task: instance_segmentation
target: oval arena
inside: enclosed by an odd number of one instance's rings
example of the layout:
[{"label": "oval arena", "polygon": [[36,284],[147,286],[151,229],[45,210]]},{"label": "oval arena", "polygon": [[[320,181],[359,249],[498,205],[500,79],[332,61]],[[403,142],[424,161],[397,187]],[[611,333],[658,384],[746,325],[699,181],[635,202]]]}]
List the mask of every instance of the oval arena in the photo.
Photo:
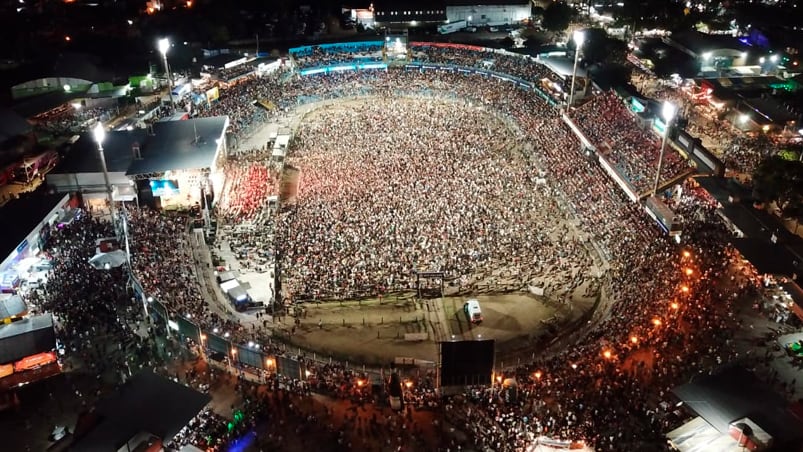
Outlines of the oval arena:
[{"label": "oval arena", "polygon": [[[176,331],[182,341],[221,367],[258,382],[268,380],[339,399],[388,401],[389,381],[400,388],[411,419],[409,430],[388,424],[393,440],[345,429],[340,438],[353,449],[378,450],[532,450],[546,444],[600,450],[661,450],[666,447],[661,434],[673,419],[663,394],[710,364],[735,321],[725,313],[735,297],[726,285],[730,255],[713,203],[686,178],[693,170],[678,154],[669,155],[659,177],[662,186],[680,185],[683,191],[673,208],[683,220],[682,244],[670,239],[645,212],[643,203],[657,167],[658,140],[648,131],[639,129],[610,93],[593,93],[571,112],[559,106],[569,85],[535,59],[476,47],[414,42],[397,46],[344,44],[291,49],[288,64],[272,74],[245,76],[222,91],[220,100],[199,113],[203,116],[228,116],[232,145],[213,173],[216,228],[206,244],[202,228],[187,228],[186,219],[139,208],[127,211],[135,289],[155,317]],[[495,353],[487,377],[444,385],[443,344],[492,342]],[[484,321],[472,324],[462,308],[467,300],[479,299]],[[221,289],[230,280],[242,289],[243,298]],[[587,138],[607,143],[607,148],[591,149]],[[617,182],[601,160],[618,170]]]}]

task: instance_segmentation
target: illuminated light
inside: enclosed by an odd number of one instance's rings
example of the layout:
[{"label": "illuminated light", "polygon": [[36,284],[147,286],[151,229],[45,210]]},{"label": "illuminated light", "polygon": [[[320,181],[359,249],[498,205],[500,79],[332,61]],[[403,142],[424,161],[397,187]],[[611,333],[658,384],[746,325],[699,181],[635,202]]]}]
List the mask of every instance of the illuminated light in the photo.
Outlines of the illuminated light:
[{"label": "illuminated light", "polygon": [[686,268],[685,270],[685,274],[688,276],[690,276],[694,273],[693,269],[689,268]]},{"label": "illuminated light", "polygon": [[692,254],[688,251],[683,251],[683,255],[685,258],[689,258],[691,255]]},{"label": "illuminated light", "polygon": [[253,341],[249,341],[248,343],[248,347],[251,348],[255,347],[254,346],[254,342]]},{"label": "illuminated light", "polygon": [[499,375],[496,377],[497,381],[498,382],[500,382],[501,384],[503,377],[500,375]]},{"label": "illuminated light", "polygon": [[762,64],[764,64],[766,60],[766,58],[764,57],[760,57],[759,62]]},{"label": "illuminated light", "polygon": [[665,120],[669,122],[673,119],[676,113],[676,109],[675,105],[668,101],[663,103],[662,110],[662,115]]},{"label": "illuminated light", "polygon": [[129,20],[131,19],[127,20],[128,25],[133,25],[133,20]]},{"label": "illuminated light", "polygon": [[80,110],[82,107],[81,103],[77,102],[73,103],[71,103],[71,106],[76,110]]},{"label": "illuminated light", "polygon": [[68,93],[71,91],[71,86],[69,84],[65,84],[63,87],[63,90]]},{"label": "illuminated light", "polygon": [[739,117],[739,120],[741,124],[745,124],[749,119],[749,115],[745,114],[741,114]]},{"label": "illuminated light", "polygon": [[712,52],[704,52],[702,55],[703,59],[706,61],[710,60],[712,56]]},{"label": "illuminated light", "polygon": [[236,355],[237,354],[237,350],[236,349],[232,349],[231,352],[232,355]]},{"label": "illuminated light", "polygon": [[310,377],[312,374],[313,373],[308,370],[304,370],[306,371],[304,372],[306,377]]},{"label": "illuminated light", "polygon": [[408,381],[405,382],[405,384],[406,388],[410,389],[413,385],[413,382],[408,380]]},{"label": "illuminated light", "polygon": [[575,43],[578,48],[582,47],[583,44],[585,40],[585,33],[579,30],[575,31],[573,35],[573,39]]},{"label": "illuminated light", "polygon": [[656,318],[652,320],[652,323],[656,326],[660,326],[662,323],[660,319]]},{"label": "illuminated light", "polygon": [[206,339],[208,337],[204,334],[202,334],[201,333],[200,338],[202,341]]},{"label": "illuminated light", "polygon": [[357,385],[358,387],[362,387],[364,383],[363,380],[359,379],[361,380],[357,380]]},{"label": "illuminated light", "polygon": [[636,344],[640,341],[639,340],[637,336],[631,336],[630,339],[631,343]]},{"label": "illuminated light", "polygon": [[187,8],[191,8],[193,4],[194,3],[190,0],[186,1],[186,6]]},{"label": "illuminated light", "polygon": [[225,332],[224,335],[224,337],[228,338],[230,335],[228,332]]},{"label": "illuminated light", "polygon": [[266,361],[266,366],[268,367],[272,367],[274,364],[274,360],[271,358],[267,358]]},{"label": "illuminated light", "polygon": [[609,350],[605,350],[603,353],[603,355],[606,359],[610,359],[612,355],[612,354]]},{"label": "illuminated light", "polygon": [[681,291],[684,293],[688,293],[690,289],[689,288],[689,287],[684,285],[684,286],[681,287]]},{"label": "illuminated light", "polygon": [[69,42],[71,41],[71,37],[68,35],[67,35],[64,37],[65,41]]},{"label": "illuminated light", "polygon": [[[102,144],[105,138],[106,132],[104,126],[99,121],[94,128],[92,133],[97,144],[100,145]],[[65,91],[70,92],[66,88]]]},{"label": "illuminated light", "polygon": [[154,300],[154,298],[150,296],[148,297],[147,298],[147,302],[152,303]]},{"label": "illuminated light", "polygon": [[770,126],[768,125],[764,125],[762,128],[762,129],[764,132],[768,132],[770,130]]},{"label": "illuminated light", "polygon": [[576,370],[578,366],[576,365],[578,364],[573,364],[575,363],[571,364],[572,369],[575,370]]},{"label": "illuminated light", "polygon": [[778,62],[778,61],[779,58],[777,54],[774,54],[770,56],[770,61],[774,63]]},{"label": "illuminated light", "polygon": [[534,375],[536,379],[540,379],[542,377],[542,373],[540,371],[536,371],[534,374]]},{"label": "illuminated light", "polygon": [[168,51],[170,47],[170,43],[168,39],[169,38],[163,38],[158,40],[157,47],[160,52],[164,57]]},{"label": "illuminated light", "polygon": [[213,333],[218,333],[219,331],[220,330],[216,327],[214,328],[213,329]]},{"label": "illuminated light", "polygon": [[671,305],[670,305],[673,310],[678,310],[679,308],[679,304],[676,302],[672,302]]}]

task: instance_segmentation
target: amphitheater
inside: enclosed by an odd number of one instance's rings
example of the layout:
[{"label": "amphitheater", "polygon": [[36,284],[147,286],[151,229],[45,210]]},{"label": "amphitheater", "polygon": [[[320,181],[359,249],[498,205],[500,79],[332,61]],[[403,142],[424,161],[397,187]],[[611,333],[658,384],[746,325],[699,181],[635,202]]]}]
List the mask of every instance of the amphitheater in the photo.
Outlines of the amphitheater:
[{"label": "amphitheater", "polygon": [[[241,132],[254,124],[226,167],[235,174],[260,174],[253,212],[219,212],[224,231],[219,252],[250,286],[256,299],[275,300],[268,319],[237,313],[235,319],[206,324],[209,348],[236,357],[241,363],[271,372],[344,366],[374,381],[396,359],[419,366],[415,388],[434,385],[427,366],[438,366],[437,342],[482,339],[496,340],[495,383],[513,381],[519,389],[544,395],[538,399],[538,433],[549,418],[550,438],[587,440],[599,450],[622,450],[609,433],[632,445],[650,443],[626,450],[657,450],[654,429],[639,411],[654,401],[649,390],[655,383],[664,388],[695,370],[712,349],[704,340],[728,323],[703,321],[695,312],[727,304],[728,294],[701,289],[723,276],[724,245],[710,237],[723,231],[711,207],[687,189],[678,210],[685,214],[683,247],[671,241],[644,212],[643,204],[619,187],[580,133],[603,137],[616,131],[606,124],[572,123],[559,106],[566,84],[538,62],[522,56],[468,46],[415,43],[393,58],[380,45],[362,48],[352,43],[291,50],[292,69],[236,85],[220,103],[243,117],[233,118]],[[644,171],[638,171],[655,138],[644,137],[638,163],[619,161],[644,186]],[[462,312],[463,302],[476,297],[483,308],[484,322],[474,326]],[[518,444],[528,443],[517,427],[501,433]],[[242,192],[250,178],[231,178],[230,193]],[[677,181],[685,163],[676,159],[666,179]],[[651,365],[653,376],[638,381],[633,371]],[[255,99],[270,110],[245,108],[240,99]],[[690,365],[681,369],[664,357],[691,358]],[[630,126],[634,118],[614,118],[618,127]],[[701,332],[687,338],[679,333],[690,329]],[[228,334],[211,341],[221,326]],[[254,265],[253,254],[270,265]],[[696,348],[709,352],[685,355]],[[234,248],[253,250],[235,254]]]}]

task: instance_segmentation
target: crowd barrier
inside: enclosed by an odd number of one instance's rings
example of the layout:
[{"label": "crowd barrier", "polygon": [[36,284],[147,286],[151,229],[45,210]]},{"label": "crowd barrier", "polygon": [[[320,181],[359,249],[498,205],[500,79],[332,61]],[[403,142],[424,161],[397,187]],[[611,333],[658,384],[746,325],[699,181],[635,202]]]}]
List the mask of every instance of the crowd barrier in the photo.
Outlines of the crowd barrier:
[{"label": "crowd barrier", "polygon": [[328,365],[336,365],[361,375],[375,384],[382,384],[387,371],[382,368],[372,368],[338,360],[294,347],[290,348],[285,343],[270,341],[268,345],[272,350],[264,350],[262,345],[253,342],[238,343],[225,332],[215,329],[208,331],[184,316],[172,314],[162,301],[148,296],[135,276],[131,274],[131,284],[136,298],[146,305],[146,310],[151,318],[165,324],[171,334],[178,336],[183,344],[188,339],[199,346],[209,360],[217,362],[218,367],[227,367],[230,371],[249,373],[261,379],[270,374],[306,381],[315,374],[316,369]]}]

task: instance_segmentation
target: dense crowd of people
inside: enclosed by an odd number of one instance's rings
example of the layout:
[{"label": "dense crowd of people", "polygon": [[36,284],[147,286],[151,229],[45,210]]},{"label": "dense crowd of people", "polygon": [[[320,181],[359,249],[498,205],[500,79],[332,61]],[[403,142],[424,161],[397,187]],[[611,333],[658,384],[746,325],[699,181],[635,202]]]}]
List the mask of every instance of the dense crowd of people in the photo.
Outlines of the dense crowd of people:
[{"label": "dense crowd of people", "polygon": [[[594,97],[571,114],[574,121],[600,153],[610,160],[619,174],[634,187],[637,193],[644,193],[652,188],[659,163],[661,143],[651,131],[642,129],[636,123],[636,119],[627,111],[624,103],[616,93],[609,92]],[[670,145],[665,151],[659,184],[663,184],[676,178],[689,169],[689,165]]]},{"label": "dense crowd of people", "polygon": [[[269,99],[280,111],[306,101],[371,96],[371,101],[331,106],[310,114],[297,132],[287,159],[301,174],[295,203],[278,217],[277,243],[288,294],[345,296],[366,291],[380,293],[410,288],[412,271],[442,269],[470,287],[498,268],[525,283],[536,273],[566,273],[571,265],[587,270],[591,259],[582,242],[595,245],[610,268],[602,284],[607,301],[571,345],[514,368],[498,369],[498,379],[491,388],[469,388],[463,395],[437,400],[430,375],[407,386],[408,400],[420,409],[442,408],[443,420],[470,433],[468,441],[451,434],[440,445],[441,451],[468,448],[520,452],[543,438],[585,442],[600,451],[664,449],[661,434],[681,417],[667,402],[668,390],[681,380],[730,358],[721,345],[730,337],[734,321],[730,305],[751,287],[743,281],[729,278],[728,234],[715,213],[715,204],[689,182],[680,197],[668,201],[684,220],[683,247],[674,245],[645,215],[639,204],[629,201],[585,151],[555,110],[533,92],[496,78],[446,71],[390,70],[303,77],[249,79],[226,91],[208,114],[229,114],[237,134],[264,122],[252,100]],[[98,238],[113,235],[109,224],[86,217],[54,234],[52,256],[59,264],[38,303],[58,316],[69,348],[86,355],[86,362],[105,365],[95,335],[108,334],[132,348],[140,363],[151,364],[153,346],[132,332],[139,306],[129,302],[121,271],[98,272],[87,265]],[[131,208],[126,212],[131,238],[131,270],[147,295],[164,304],[171,316],[181,316],[236,343],[257,343],[274,356],[286,356],[286,349],[270,339],[268,328],[246,327],[212,309],[199,283],[187,217]],[[295,418],[299,436],[312,430],[319,415],[301,408],[313,390],[360,406],[375,402],[366,377],[340,364],[309,363],[305,378],[285,379],[272,374],[268,396],[259,396],[257,388],[241,385],[249,394],[249,427],[261,419]],[[609,94],[601,94],[579,109],[575,116],[594,143],[609,143],[608,155],[633,184],[642,189],[655,171],[656,142],[634,124],[629,112]],[[261,215],[277,183],[264,149],[227,164],[228,187],[221,196],[219,215],[227,222],[270,222]],[[350,426],[327,430],[343,451],[353,449],[361,434],[403,451],[429,447],[407,417],[361,419],[356,407]],[[422,46],[411,50],[443,65],[486,64],[530,81],[542,75],[530,60]],[[208,438],[228,438],[222,419],[206,413],[175,441],[223,450],[226,439],[210,444]],[[685,164],[676,156],[666,160],[666,179],[678,174]],[[565,224],[574,217],[580,220],[582,237],[575,236]],[[270,435],[280,446],[283,432],[280,424]],[[123,357],[114,371],[131,359]],[[568,275],[565,284],[578,284]]]},{"label": "dense crowd of people", "polygon": [[305,119],[290,150],[289,164],[300,171],[300,184],[294,206],[280,218],[276,244],[282,257],[286,290],[298,296],[348,297],[385,291],[396,292],[414,287],[416,271],[443,271],[451,279],[460,278],[465,286],[474,286],[496,270],[513,268],[521,288],[545,267],[563,258],[582,264],[584,248],[574,245],[569,234],[563,240],[551,238],[549,232],[561,227],[562,214],[548,200],[546,187],[538,184],[538,169],[513,148],[515,141],[502,122],[481,110],[461,103],[379,97],[371,102],[320,110]]}]

